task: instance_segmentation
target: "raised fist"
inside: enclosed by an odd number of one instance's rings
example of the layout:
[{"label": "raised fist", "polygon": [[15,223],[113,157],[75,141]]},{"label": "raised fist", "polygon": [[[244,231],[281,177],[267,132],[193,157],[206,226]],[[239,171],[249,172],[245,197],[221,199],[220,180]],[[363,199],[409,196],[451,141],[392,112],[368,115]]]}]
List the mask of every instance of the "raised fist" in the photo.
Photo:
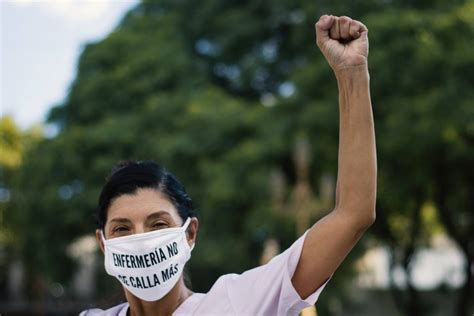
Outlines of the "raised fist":
[{"label": "raised fist", "polygon": [[316,41],[318,46],[330,65],[332,69],[336,72],[343,69],[363,65],[367,65],[367,61],[369,45],[368,40],[368,30],[365,25],[360,22],[344,16],[340,17],[329,15],[323,15],[315,25],[316,33]]}]

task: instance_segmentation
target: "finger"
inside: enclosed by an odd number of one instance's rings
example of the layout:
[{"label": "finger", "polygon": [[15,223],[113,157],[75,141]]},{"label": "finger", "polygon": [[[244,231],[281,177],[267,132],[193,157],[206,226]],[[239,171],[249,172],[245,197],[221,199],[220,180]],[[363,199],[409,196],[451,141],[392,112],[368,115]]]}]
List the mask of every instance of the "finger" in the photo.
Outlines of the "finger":
[{"label": "finger", "polygon": [[351,39],[350,31],[350,27],[352,20],[351,18],[344,16],[343,16],[339,18],[339,29],[340,35],[342,39]]},{"label": "finger", "polygon": [[339,18],[338,17],[334,17],[334,22],[330,29],[329,33],[330,37],[331,38],[335,40],[339,40],[340,38],[339,20]]},{"label": "finger", "polygon": [[329,30],[333,24],[334,22],[334,18],[333,16],[323,15],[323,17],[322,15],[316,24],[315,23],[316,37],[316,41],[318,45],[319,45],[329,40]]},{"label": "finger", "polygon": [[360,28],[359,32],[368,32],[368,28],[361,22],[357,21],[358,25],[359,23]]},{"label": "finger", "polygon": [[350,28],[349,32],[351,37],[355,39],[359,38],[360,36],[361,29],[360,24],[359,22],[353,20],[350,24]]},{"label": "finger", "polygon": [[364,24],[355,20],[352,20],[350,25],[350,29],[349,32],[352,38],[353,37],[355,39],[359,38],[362,32],[366,32],[367,30],[367,29]]},{"label": "finger", "polygon": [[353,21],[354,25],[353,27],[358,30],[359,33],[366,31],[368,31],[367,27],[362,23],[358,21],[354,20]]},{"label": "finger", "polygon": [[360,38],[364,40],[367,40],[368,38],[368,30],[366,30],[361,32],[360,33]]}]

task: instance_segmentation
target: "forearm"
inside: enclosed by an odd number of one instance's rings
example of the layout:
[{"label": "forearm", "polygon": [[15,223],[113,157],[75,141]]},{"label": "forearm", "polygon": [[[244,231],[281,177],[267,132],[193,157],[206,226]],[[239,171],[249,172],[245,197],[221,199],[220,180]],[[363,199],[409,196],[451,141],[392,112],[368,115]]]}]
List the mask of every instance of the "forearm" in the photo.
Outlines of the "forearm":
[{"label": "forearm", "polygon": [[363,226],[370,225],[375,218],[376,180],[377,171],[375,137],[372,109],[370,97],[369,76],[366,65],[342,70],[336,73],[339,92],[339,100],[340,122],[338,170],[335,211],[343,213]]}]

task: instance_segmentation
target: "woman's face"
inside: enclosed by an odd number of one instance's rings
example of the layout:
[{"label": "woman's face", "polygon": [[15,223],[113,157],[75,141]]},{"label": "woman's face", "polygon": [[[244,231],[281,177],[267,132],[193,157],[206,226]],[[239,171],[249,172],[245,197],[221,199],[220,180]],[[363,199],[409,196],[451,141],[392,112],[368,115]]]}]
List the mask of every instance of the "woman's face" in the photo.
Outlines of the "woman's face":
[{"label": "woman's face", "polygon": [[167,199],[165,195],[158,190],[154,189],[139,189],[136,193],[130,194],[122,195],[113,200],[109,207],[107,214],[107,220],[104,229],[105,238],[108,239],[135,234],[147,232],[155,230],[182,226],[183,222],[173,204]]},{"label": "woman's face", "polygon": [[[166,228],[179,227],[183,225],[183,221],[179,215],[177,210],[164,194],[155,189],[139,189],[136,193],[122,195],[114,199],[107,210],[107,220],[104,227],[104,235],[105,239],[111,239],[124,236],[143,233]],[[195,242],[199,224],[197,218],[193,217],[187,229],[186,235],[189,246],[192,246]],[[101,235],[101,231],[98,228],[96,235],[100,248],[104,253],[104,243]],[[176,284],[175,287],[181,286],[182,282]],[[126,293],[130,294],[126,289]]]}]

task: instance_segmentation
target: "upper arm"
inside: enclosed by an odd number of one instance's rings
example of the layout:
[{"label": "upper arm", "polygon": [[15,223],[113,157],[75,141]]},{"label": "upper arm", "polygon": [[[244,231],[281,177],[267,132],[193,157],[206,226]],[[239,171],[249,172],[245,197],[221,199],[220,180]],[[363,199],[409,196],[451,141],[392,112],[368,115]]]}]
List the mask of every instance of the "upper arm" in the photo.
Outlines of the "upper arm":
[{"label": "upper arm", "polygon": [[299,295],[303,298],[307,297],[327,281],[360,238],[367,227],[359,224],[353,217],[343,212],[333,211],[313,225],[313,226],[308,232],[304,242],[302,252],[294,274],[292,278],[292,283]]}]

